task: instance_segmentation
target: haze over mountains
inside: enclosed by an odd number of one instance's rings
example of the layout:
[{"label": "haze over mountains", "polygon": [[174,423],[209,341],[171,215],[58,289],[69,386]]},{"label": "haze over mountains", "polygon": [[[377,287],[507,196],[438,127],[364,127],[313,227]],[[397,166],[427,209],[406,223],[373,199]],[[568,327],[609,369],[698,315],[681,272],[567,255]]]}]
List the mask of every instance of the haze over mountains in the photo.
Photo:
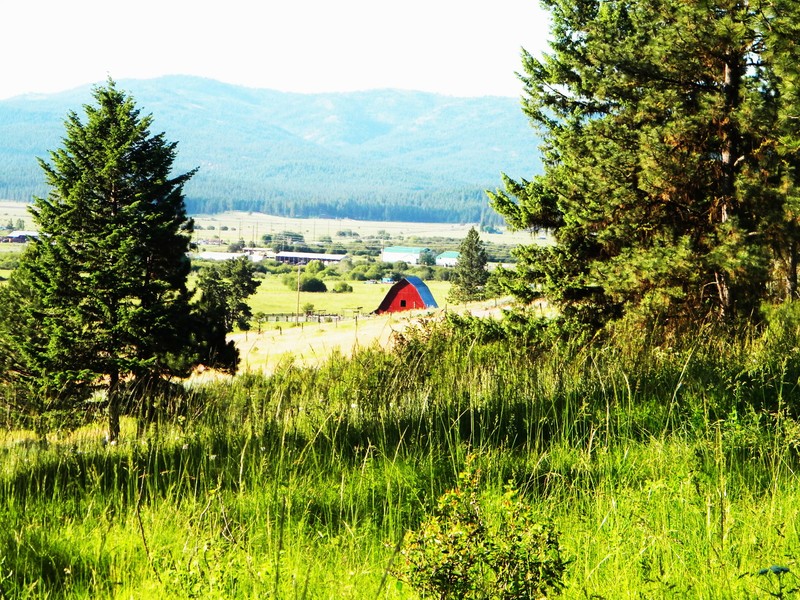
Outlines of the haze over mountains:
[{"label": "haze over mountains", "polygon": [[[154,115],[153,133],[164,132],[168,141],[178,141],[177,173],[199,166],[199,171],[185,189],[188,207],[191,213],[212,213],[227,210],[257,211],[284,216],[323,216],[359,219],[498,223],[501,219],[489,208],[484,190],[500,187],[502,171],[515,178],[530,178],[540,170],[538,141],[516,99],[500,97],[457,98],[420,92],[382,90],[336,94],[297,94],[246,88],[195,77],[172,76],[155,79],[118,81],[118,88],[131,92],[143,113]],[[33,196],[48,193],[36,157],[48,158],[48,151],[60,146],[66,114],[72,109],[82,116],[82,105],[91,101],[90,86],[51,95],[22,96],[0,101],[0,198],[27,201]]]}]

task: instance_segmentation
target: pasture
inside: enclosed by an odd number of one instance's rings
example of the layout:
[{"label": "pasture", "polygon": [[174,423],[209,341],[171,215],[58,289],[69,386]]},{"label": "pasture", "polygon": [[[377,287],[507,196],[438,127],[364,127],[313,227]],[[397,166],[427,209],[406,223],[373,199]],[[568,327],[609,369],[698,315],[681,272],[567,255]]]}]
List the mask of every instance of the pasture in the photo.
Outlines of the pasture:
[{"label": "pasture", "polygon": [[[356,314],[368,314],[376,309],[392,285],[387,283],[369,283],[365,281],[347,281],[353,288],[353,292],[335,293],[330,291],[337,280],[324,279],[329,292],[299,292],[299,301],[297,291],[284,284],[281,276],[271,275],[259,280],[261,284],[254,295],[248,301],[254,314],[258,313],[275,314],[296,314],[299,305],[300,309],[309,304],[314,306],[314,312],[321,314],[334,314],[351,317]],[[440,307],[445,308],[447,304],[446,298],[450,288],[450,283],[441,281],[425,281]]]},{"label": "pasture", "polygon": [[20,202],[5,200],[0,200],[0,226],[3,226],[10,221],[15,222],[21,218],[25,224],[25,229],[32,228],[33,224],[31,216],[28,210],[28,204]]},{"label": "pasture", "polygon": [[[433,327],[409,333],[390,355],[367,346],[346,357],[335,353],[312,369],[285,364],[269,377],[252,372],[195,386],[174,413],[167,412],[140,438],[128,417],[119,446],[104,446],[97,426],[52,433],[49,448],[39,447],[26,432],[8,431],[0,444],[0,595],[11,598],[269,598],[420,599],[407,577],[405,533],[418,530],[446,490],[458,489],[467,462],[478,468],[482,527],[494,532],[506,517],[511,492],[518,493],[539,523],[553,525],[566,564],[563,598],[794,598],[800,566],[800,487],[798,483],[800,424],[790,402],[800,371],[797,355],[784,349],[800,347],[796,326],[782,326],[783,338],[749,333],[739,340],[706,329],[667,349],[651,345],[645,332],[620,332],[602,344],[537,345],[522,337],[497,341],[496,331],[464,322],[455,330]],[[432,560],[453,560],[435,553],[441,538],[427,545]]]},{"label": "pasture", "polygon": [[[212,215],[191,215],[199,229],[194,234],[193,241],[219,236],[222,243],[227,244],[240,240],[260,242],[262,235],[291,231],[302,234],[307,242],[319,242],[326,237],[345,241],[349,238],[337,238],[337,232],[353,231],[362,238],[374,238],[381,237],[396,242],[418,238],[443,238],[455,240],[462,240],[474,223],[454,224],[442,223],[394,222],[320,218],[308,219],[282,217],[252,212],[231,211]],[[27,228],[33,228],[33,223],[26,203],[4,200],[0,200],[0,225],[9,220],[23,219]],[[533,236],[529,231],[513,232],[501,228],[501,233],[482,233],[481,237],[486,242],[508,245],[530,243],[532,237],[539,241],[540,235]],[[546,241],[543,235],[541,241]]]},{"label": "pasture", "polygon": [[[411,240],[415,238],[445,238],[461,241],[474,223],[460,224],[400,222],[365,221],[348,219],[302,219],[272,216],[259,213],[228,212],[212,215],[194,215],[195,223],[204,228],[195,232],[194,239],[200,240],[217,234],[223,242],[230,243],[242,239],[248,242],[252,240],[259,241],[263,235],[291,231],[302,234],[307,242],[319,242],[325,237],[347,241],[348,238],[337,238],[337,232],[355,231],[361,238],[373,238],[384,236],[390,243]],[[510,245],[530,243],[532,235],[528,232],[514,232],[503,230],[502,233],[481,233],[481,238],[486,242]]]}]

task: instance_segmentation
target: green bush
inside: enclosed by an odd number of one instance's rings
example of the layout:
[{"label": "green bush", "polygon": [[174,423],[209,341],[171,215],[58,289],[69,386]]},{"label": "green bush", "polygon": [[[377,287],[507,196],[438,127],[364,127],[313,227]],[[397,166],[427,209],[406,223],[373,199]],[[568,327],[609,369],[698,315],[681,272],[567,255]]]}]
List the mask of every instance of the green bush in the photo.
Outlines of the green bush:
[{"label": "green bush", "polygon": [[[321,279],[305,274],[301,276],[299,283],[299,291],[306,292],[326,292],[327,288],[326,284]],[[290,273],[284,275],[282,280],[285,286],[293,290],[298,288],[297,275]]]},{"label": "green bush", "polygon": [[315,277],[307,277],[305,276],[301,278],[300,287],[300,291],[307,292],[326,292],[327,288],[326,284],[320,279]]},{"label": "green bush", "polygon": [[335,293],[346,293],[353,292],[353,287],[349,284],[343,281],[338,281],[331,290]]},{"label": "green bush", "polygon": [[12,270],[18,267],[21,254],[20,252],[5,252],[0,255],[0,269],[7,270]]},{"label": "green bush", "polygon": [[499,507],[489,511],[478,495],[479,471],[472,469],[469,458],[466,471],[460,474],[458,487],[445,493],[439,500],[435,510],[419,529],[406,535],[402,551],[406,561],[399,566],[398,577],[407,581],[425,597],[462,600],[494,598],[505,600],[539,598],[561,591],[567,562],[562,558],[557,534],[550,525],[537,522],[531,510],[510,486],[506,488]]}]

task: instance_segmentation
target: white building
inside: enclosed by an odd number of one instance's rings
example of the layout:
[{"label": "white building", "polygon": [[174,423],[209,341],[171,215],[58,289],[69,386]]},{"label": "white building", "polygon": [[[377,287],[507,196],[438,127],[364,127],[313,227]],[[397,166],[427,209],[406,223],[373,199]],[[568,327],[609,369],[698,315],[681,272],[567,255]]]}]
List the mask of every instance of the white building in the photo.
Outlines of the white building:
[{"label": "white building", "polygon": [[420,263],[420,257],[423,251],[428,251],[428,248],[418,247],[412,247],[392,246],[384,249],[381,254],[381,262],[392,263],[402,261],[410,265],[416,265]]},{"label": "white building", "polygon": [[436,266],[453,267],[457,263],[460,253],[456,251],[447,251],[440,254],[436,256]]}]

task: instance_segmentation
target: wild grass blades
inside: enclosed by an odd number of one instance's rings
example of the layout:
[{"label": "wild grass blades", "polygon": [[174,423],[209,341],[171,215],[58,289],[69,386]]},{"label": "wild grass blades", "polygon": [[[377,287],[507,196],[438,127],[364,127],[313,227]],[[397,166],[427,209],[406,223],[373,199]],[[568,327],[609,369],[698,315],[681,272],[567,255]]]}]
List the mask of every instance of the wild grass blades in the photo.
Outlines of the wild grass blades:
[{"label": "wild grass blades", "polygon": [[493,507],[508,482],[521,491],[536,519],[553,522],[571,562],[565,574],[565,597],[649,595],[694,597],[758,595],[757,577],[740,577],[773,563],[795,570],[800,542],[800,486],[795,482],[800,434],[793,398],[799,361],[785,338],[751,336],[743,341],[697,340],[670,348],[645,341],[608,340],[599,345],[554,341],[540,345],[438,325],[402,340],[394,355],[364,347],[351,358],[336,355],[316,370],[285,365],[269,378],[254,373],[192,389],[137,438],[135,423],[125,419],[119,446],[101,446],[98,437],[53,436],[47,448],[8,441],[0,450],[5,458],[0,476],[0,590],[9,597],[272,597],[413,598],[415,592],[385,576],[399,539],[424,521],[438,498],[453,487],[469,453],[483,473],[482,492]]}]

